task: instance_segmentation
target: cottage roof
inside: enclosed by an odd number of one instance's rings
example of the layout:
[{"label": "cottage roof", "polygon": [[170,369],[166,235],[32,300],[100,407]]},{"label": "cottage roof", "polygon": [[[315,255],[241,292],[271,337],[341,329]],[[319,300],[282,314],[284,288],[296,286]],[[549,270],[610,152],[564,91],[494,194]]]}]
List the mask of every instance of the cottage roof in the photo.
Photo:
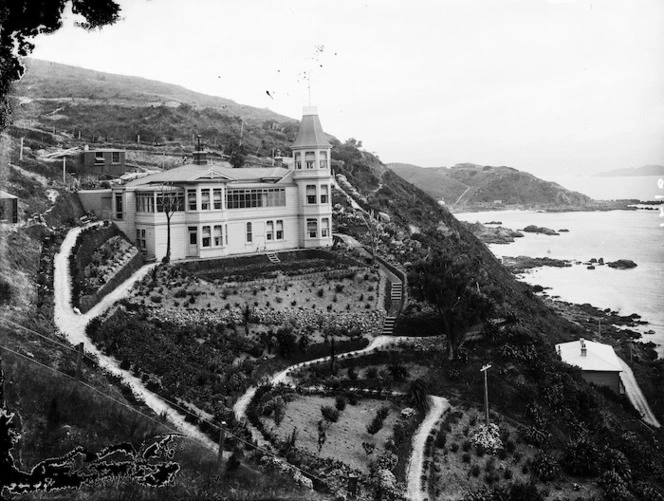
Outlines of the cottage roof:
[{"label": "cottage roof", "polygon": [[151,184],[170,183],[190,183],[209,180],[221,180],[235,182],[257,182],[278,181],[289,173],[289,169],[281,167],[255,168],[232,168],[227,162],[220,164],[207,164],[201,165],[189,164],[132,180],[125,186],[134,187]]},{"label": "cottage roof", "polygon": [[0,199],[17,199],[18,197],[1,190],[0,191]]},{"label": "cottage roof", "polygon": [[302,120],[295,140],[291,147],[294,148],[311,147],[318,148],[329,148],[331,145],[327,138],[326,134],[324,133],[318,116],[316,107],[310,106],[304,107]]},{"label": "cottage roof", "polygon": [[[579,367],[585,371],[597,371],[622,372],[621,364],[612,346],[600,343],[579,339],[581,340],[565,343],[556,344],[556,349],[565,363]],[[582,343],[586,345],[586,354],[582,356]]]}]

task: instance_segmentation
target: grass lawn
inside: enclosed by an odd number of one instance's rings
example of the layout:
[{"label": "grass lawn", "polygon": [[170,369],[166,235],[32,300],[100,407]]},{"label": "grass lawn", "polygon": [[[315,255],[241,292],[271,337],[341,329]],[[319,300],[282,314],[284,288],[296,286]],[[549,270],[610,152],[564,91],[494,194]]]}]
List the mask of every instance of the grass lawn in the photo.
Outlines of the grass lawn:
[{"label": "grass lawn", "polygon": [[[369,463],[377,458],[385,449],[385,441],[392,436],[393,427],[402,409],[390,401],[371,399],[359,400],[356,406],[348,404],[336,423],[331,423],[327,431],[327,439],[322,448],[320,454],[323,458],[340,459],[351,467],[366,473],[369,473]],[[323,417],[320,410],[322,406],[335,406],[334,397],[314,396],[297,396],[293,401],[287,404],[284,419],[277,428],[272,418],[261,418],[265,426],[281,439],[286,439],[297,427],[297,436],[296,447],[318,454],[318,423]],[[382,427],[373,437],[365,429],[382,406],[387,406],[391,410]],[[363,441],[373,443],[377,447],[369,457],[362,446]]]}]

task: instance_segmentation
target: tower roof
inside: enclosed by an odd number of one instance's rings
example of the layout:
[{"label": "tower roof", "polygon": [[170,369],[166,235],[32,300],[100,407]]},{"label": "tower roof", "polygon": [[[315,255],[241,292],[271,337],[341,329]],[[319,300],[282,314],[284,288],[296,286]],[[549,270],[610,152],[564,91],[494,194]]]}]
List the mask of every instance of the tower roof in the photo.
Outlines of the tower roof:
[{"label": "tower roof", "polygon": [[295,140],[291,148],[313,147],[316,148],[329,148],[331,146],[323,130],[318,116],[316,107],[310,106],[306,106],[303,110],[303,117]]}]

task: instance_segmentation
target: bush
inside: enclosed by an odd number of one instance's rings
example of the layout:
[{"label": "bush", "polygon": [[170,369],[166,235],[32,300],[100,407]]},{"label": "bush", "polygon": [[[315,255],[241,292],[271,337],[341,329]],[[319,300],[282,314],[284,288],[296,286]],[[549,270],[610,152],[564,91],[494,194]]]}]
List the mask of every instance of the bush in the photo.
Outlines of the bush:
[{"label": "bush", "polygon": [[367,432],[371,435],[375,435],[383,426],[383,421],[374,418],[371,423],[367,426]]},{"label": "bush", "polygon": [[323,416],[327,421],[332,422],[337,422],[340,416],[339,410],[333,407],[329,406],[321,406],[321,412]]},{"label": "bush", "polygon": [[378,369],[375,367],[369,367],[366,371],[365,376],[366,374],[366,378],[370,379],[374,379],[377,377],[378,373]]},{"label": "bush", "polygon": [[533,459],[531,464],[532,472],[539,480],[546,482],[554,480],[560,475],[560,466],[558,461],[554,456],[541,452],[539,452]]},{"label": "bush", "polygon": [[238,469],[241,464],[244,454],[242,450],[236,446],[228,460],[226,467],[228,471],[234,471]]},{"label": "bush", "polygon": [[459,446],[456,442],[451,444],[450,449],[453,453],[455,453],[459,450]]},{"label": "bush", "polygon": [[480,466],[476,463],[472,465],[471,470],[471,475],[474,477],[479,477],[481,470]]},{"label": "bush", "polygon": [[462,444],[462,448],[464,452],[466,452],[470,451],[471,447],[471,442],[468,440],[464,440]]},{"label": "bush", "polygon": [[631,497],[624,481],[615,471],[607,471],[600,477],[599,485],[604,492],[605,499],[608,501],[628,501]]},{"label": "bush", "polygon": [[0,279],[0,305],[6,303],[10,303],[12,295],[11,285],[3,279]]},{"label": "bush", "polygon": [[385,406],[382,406],[377,412],[377,413],[376,417],[382,421],[386,419],[389,414],[389,408]]},{"label": "bush", "polygon": [[320,288],[317,292],[318,297],[321,298],[324,296],[324,289],[322,288]]},{"label": "bush", "polygon": [[563,452],[561,463],[562,468],[569,474],[590,477],[598,476],[600,472],[599,450],[587,439],[584,438],[577,441],[568,443]]},{"label": "bush", "polygon": [[466,452],[462,454],[462,461],[465,463],[470,463],[471,457],[470,453]]},{"label": "bush", "polygon": [[345,410],[347,403],[347,399],[343,396],[337,396],[335,400],[335,407],[341,412]]}]

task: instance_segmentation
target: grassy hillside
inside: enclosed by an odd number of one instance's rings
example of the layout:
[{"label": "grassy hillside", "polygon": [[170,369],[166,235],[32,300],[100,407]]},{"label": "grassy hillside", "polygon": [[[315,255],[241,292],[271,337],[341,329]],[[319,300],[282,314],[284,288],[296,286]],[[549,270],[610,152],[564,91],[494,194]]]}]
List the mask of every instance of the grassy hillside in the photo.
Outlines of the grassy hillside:
[{"label": "grassy hillside", "polygon": [[495,204],[498,200],[500,205],[522,205],[548,207],[572,206],[576,207],[590,204],[593,199],[580,193],[570,191],[555,183],[542,180],[530,174],[508,167],[481,166],[473,164],[459,164],[449,168],[423,168],[407,164],[388,164],[389,168],[402,177],[422,189],[431,196],[437,199],[443,198],[447,205],[458,208]]}]

